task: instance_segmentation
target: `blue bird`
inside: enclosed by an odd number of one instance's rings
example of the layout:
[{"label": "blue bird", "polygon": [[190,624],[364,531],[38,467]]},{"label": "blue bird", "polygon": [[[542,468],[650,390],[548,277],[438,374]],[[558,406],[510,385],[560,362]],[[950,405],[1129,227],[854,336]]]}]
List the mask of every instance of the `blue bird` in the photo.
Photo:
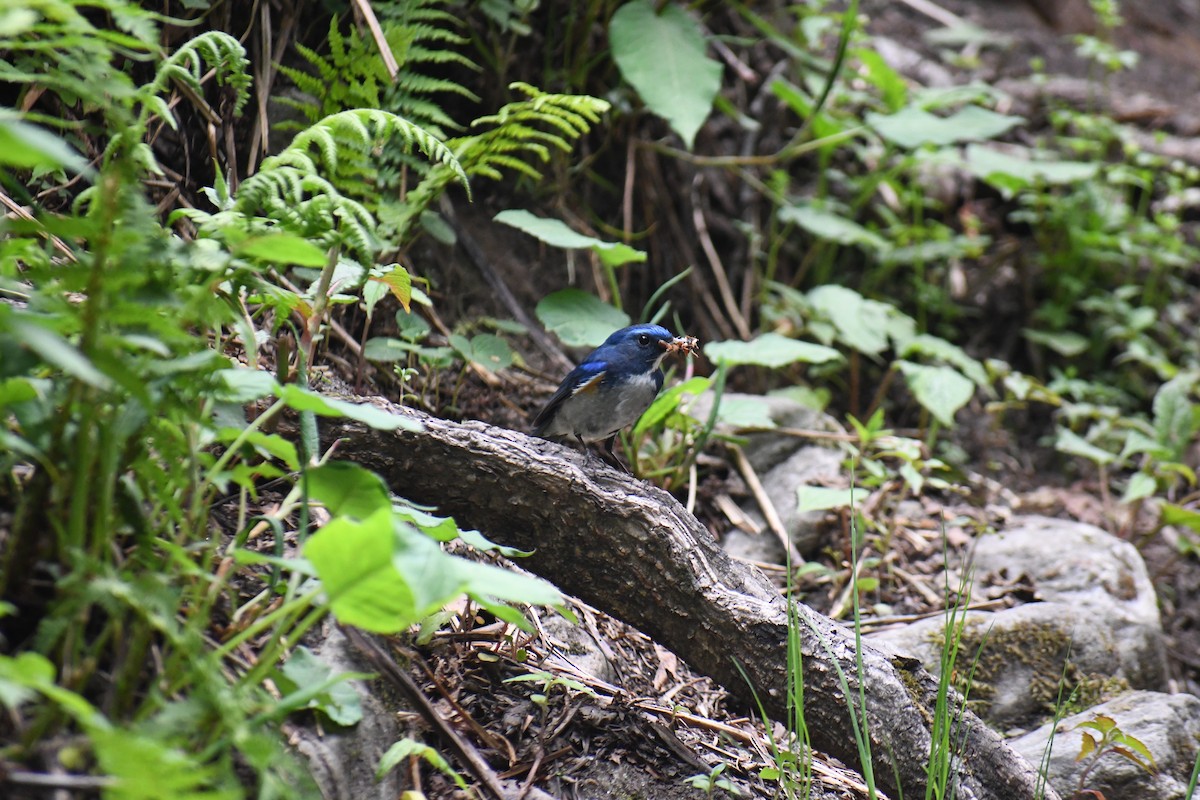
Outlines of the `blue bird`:
[{"label": "blue bird", "polygon": [[544,438],[573,437],[587,449],[587,444],[604,440],[606,453],[616,463],[613,447],[617,434],[637,420],[653,401],[663,385],[664,375],[660,367],[663,358],[671,352],[691,353],[695,347],[695,340],[687,337],[676,338],[664,327],[651,324],[639,324],[617,330],[570,372],[534,421],[533,434]]}]

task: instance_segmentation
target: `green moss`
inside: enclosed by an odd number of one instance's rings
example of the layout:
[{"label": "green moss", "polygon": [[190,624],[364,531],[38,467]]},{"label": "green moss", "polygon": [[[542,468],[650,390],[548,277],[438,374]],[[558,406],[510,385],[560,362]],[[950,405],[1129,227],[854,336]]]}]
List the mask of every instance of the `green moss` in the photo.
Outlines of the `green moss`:
[{"label": "green moss", "polygon": [[[1015,669],[1028,670],[1032,677],[1029,684],[1029,698],[1034,707],[1034,719],[1021,720],[1023,725],[1038,725],[1052,717],[1059,697],[1059,680],[1066,682],[1061,695],[1069,713],[1087,708],[1129,687],[1125,680],[1108,676],[1084,673],[1069,659],[1070,637],[1056,625],[1045,623],[1028,623],[1001,630],[993,629],[989,620],[971,619],[964,623],[953,683],[957,690],[967,696],[969,708],[986,719],[990,718],[997,687],[1005,675]],[[944,647],[944,631],[934,630],[928,634],[928,640],[937,648]]]}]

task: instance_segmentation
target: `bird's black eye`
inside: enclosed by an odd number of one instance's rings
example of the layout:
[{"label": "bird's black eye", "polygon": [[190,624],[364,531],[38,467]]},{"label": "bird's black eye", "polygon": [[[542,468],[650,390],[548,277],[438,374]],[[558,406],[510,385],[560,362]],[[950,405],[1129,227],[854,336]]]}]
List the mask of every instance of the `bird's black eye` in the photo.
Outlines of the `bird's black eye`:
[{"label": "bird's black eye", "polygon": [[638,341],[641,346],[647,346],[651,340],[651,336],[647,334],[640,334],[638,337]]}]

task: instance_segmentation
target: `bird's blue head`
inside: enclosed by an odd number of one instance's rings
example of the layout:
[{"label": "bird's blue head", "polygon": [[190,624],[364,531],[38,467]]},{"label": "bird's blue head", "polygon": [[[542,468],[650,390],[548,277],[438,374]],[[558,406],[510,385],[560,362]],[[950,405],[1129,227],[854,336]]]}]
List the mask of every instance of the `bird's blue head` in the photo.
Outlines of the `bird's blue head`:
[{"label": "bird's blue head", "polygon": [[648,374],[657,369],[675,338],[672,333],[662,326],[651,324],[638,324],[621,329],[610,335],[601,346],[588,357],[587,361],[598,360],[606,362],[610,373],[629,375]]}]

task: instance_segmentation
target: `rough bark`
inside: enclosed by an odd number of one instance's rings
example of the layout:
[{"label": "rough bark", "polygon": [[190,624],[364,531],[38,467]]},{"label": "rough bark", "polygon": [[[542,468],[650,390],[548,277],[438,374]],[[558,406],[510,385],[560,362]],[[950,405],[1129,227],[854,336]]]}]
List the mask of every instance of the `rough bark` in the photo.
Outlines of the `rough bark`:
[{"label": "rough bark", "polygon": [[[322,421],[322,440],[339,440],[338,455],[378,472],[397,494],[453,515],[461,525],[479,529],[496,541],[536,552],[521,565],[607,613],[644,631],[753,708],[750,690],[735,664],[740,663],[769,715],[785,719],[787,610],[779,591],[756,569],[730,559],[700,522],[667,493],[563,446],[478,422],[454,423],[396,407],[389,409],[423,422],[423,432],[380,432],[348,419]],[[915,665],[862,645],[867,715],[877,783],[895,797],[898,782],[906,797],[924,797],[936,680]],[[800,638],[803,661],[806,721],[815,747],[853,765],[860,761],[837,667],[845,674],[855,701],[859,692],[853,634],[801,604]],[[960,800],[1011,800],[1035,797],[1036,772],[973,714],[965,715],[955,738],[962,743],[954,768]],[[1047,787],[1044,798],[1058,800]]]}]

